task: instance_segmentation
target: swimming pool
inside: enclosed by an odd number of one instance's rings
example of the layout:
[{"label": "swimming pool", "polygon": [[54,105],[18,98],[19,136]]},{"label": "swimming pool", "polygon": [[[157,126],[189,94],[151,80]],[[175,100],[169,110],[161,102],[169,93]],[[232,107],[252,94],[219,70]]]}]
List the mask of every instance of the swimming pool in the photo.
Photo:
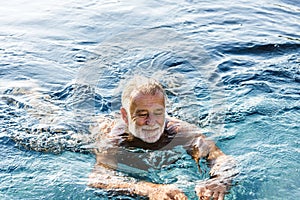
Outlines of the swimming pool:
[{"label": "swimming pool", "polygon": [[[1,121],[0,144],[1,148],[0,159],[0,199],[101,199],[110,198],[108,193],[86,187],[88,176],[95,162],[94,156],[86,151],[89,144],[89,128],[93,123],[93,118],[99,114],[112,115],[120,106],[119,98],[123,80],[137,73],[157,77],[167,89],[169,100],[168,110],[169,114],[198,125],[207,136],[211,137],[224,152],[235,157],[239,164],[240,173],[236,180],[236,184],[225,199],[296,199],[300,197],[299,188],[299,126],[300,72],[299,68],[300,30],[300,8],[296,1],[290,0],[265,1],[257,2],[240,0],[232,2],[222,0],[212,1],[179,0],[175,2],[167,0],[157,1],[117,1],[111,0],[106,2],[73,0],[44,2],[23,0],[12,0],[0,4],[0,96]],[[176,177],[179,184],[187,183],[191,177],[186,170],[179,170],[176,166],[168,171],[155,171],[151,174],[153,179],[171,181]],[[184,189],[191,199],[196,199],[192,190],[187,184]],[[179,166],[189,166],[190,159],[183,159]],[[138,197],[115,196],[116,199],[134,199]]]}]

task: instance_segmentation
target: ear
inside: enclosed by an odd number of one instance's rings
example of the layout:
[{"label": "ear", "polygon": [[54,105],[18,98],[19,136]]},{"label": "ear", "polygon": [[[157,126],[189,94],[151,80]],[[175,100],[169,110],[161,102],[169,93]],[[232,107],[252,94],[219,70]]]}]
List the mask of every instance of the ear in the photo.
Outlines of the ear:
[{"label": "ear", "polygon": [[121,107],[123,108],[120,109],[122,118],[127,125],[128,125],[128,116],[125,108]]}]

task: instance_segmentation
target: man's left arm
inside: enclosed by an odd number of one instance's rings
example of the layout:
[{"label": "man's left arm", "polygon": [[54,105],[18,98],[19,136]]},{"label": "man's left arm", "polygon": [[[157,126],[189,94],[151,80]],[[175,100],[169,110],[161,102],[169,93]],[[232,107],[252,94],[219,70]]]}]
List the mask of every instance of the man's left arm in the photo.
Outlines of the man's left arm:
[{"label": "man's left arm", "polygon": [[203,199],[209,199],[213,196],[213,199],[224,199],[225,195],[230,188],[233,177],[237,174],[236,169],[235,170],[236,165],[235,161],[232,157],[225,154],[216,146],[214,142],[209,140],[202,135],[197,137],[195,142],[193,146],[192,155],[197,162],[199,159],[204,158],[208,161],[210,169],[210,179],[203,182],[197,184],[196,188],[196,192],[199,197]]},{"label": "man's left arm", "polygon": [[200,199],[211,199],[212,196],[213,199],[222,200],[227,192],[230,188],[232,180],[237,174],[236,165],[235,161],[232,157],[225,154],[218,148],[214,142],[210,140],[200,133],[199,127],[183,121],[173,118],[168,118],[168,123],[167,130],[178,133],[177,137],[179,137],[181,141],[186,139],[187,149],[188,153],[193,157],[197,164],[199,169],[199,173],[203,172],[202,171],[198,161],[203,158],[207,160],[210,168],[210,179],[197,183],[196,188],[196,193]]}]

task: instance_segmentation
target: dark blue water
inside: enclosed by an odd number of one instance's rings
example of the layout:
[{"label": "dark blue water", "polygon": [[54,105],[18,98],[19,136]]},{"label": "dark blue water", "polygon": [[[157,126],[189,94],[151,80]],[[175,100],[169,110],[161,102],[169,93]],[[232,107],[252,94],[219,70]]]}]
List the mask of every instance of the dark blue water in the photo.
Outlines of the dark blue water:
[{"label": "dark blue water", "polygon": [[[99,114],[111,115],[120,108],[120,93],[125,80],[135,74],[139,74],[156,77],[166,89],[169,98],[168,111],[171,115],[198,125],[208,137],[212,137],[224,152],[235,157],[239,164],[240,175],[235,179],[236,184],[225,199],[298,199],[300,183],[299,169],[300,97],[300,9],[298,0],[257,1],[239,1],[232,2],[221,0],[213,1],[140,1],[88,1],[72,0],[47,2],[20,0],[1,2],[0,11],[0,156],[0,199],[98,199],[109,198],[109,194],[86,187],[88,176],[93,167],[96,158],[87,151],[87,146],[93,142],[92,137],[95,132],[90,128],[97,125],[95,120]],[[168,171],[152,172],[153,179],[170,180],[174,177],[180,177],[176,184],[186,184],[191,178],[186,170],[179,171],[176,166]],[[181,187],[191,199],[197,199],[189,185]],[[181,165],[189,165],[189,160],[183,160]]]}]

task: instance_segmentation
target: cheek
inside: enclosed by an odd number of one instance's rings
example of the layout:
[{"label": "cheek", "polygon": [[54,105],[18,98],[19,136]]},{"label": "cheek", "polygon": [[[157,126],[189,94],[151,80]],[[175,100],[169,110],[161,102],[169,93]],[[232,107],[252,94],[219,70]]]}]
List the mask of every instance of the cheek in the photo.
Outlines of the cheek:
[{"label": "cheek", "polygon": [[161,127],[162,125],[163,127],[165,120],[165,118],[163,117],[161,119],[160,117],[157,121]]},{"label": "cheek", "polygon": [[134,124],[138,126],[142,126],[146,124],[145,122],[146,121],[142,119],[138,119],[134,121],[131,122]]}]

